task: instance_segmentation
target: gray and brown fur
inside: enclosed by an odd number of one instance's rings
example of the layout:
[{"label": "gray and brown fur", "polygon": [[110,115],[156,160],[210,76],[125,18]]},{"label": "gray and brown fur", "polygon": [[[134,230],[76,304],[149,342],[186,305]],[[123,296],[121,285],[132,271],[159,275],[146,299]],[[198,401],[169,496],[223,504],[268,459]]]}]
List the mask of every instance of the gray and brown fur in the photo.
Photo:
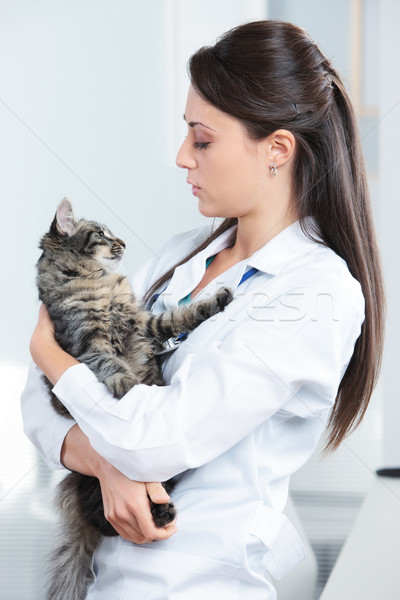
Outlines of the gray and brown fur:
[{"label": "gray and brown fur", "polygon": [[[114,272],[124,253],[126,243],[113,235],[108,228],[93,221],[75,220],[70,202],[64,199],[59,206],[48,233],[43,236],[40,247],[43,251],[37,265],[37,281],[40,299],[46,306],[54,324],[56,341],[70,354],[88,365],[98,378],[118,400],[137,383],[163,385],[159,353],[163,348],[163,342],[182,333],[191,331],[209,317],[223,310],[232,299],[232,292],[224,287],[211,298],[155,316],[148,312],[134,296],[127,278]],[[93,579],[92,568],[93,554],[103,536],[118,535],[105,517],[98,479],[71,472],[58,486],[57,503],[62,515],[62,532],[57,546],[51,557],[50,581],[47,600],[83,600]],[[172,503],[160,505],[150,503],[155,525],[162,527],[175,518],[175,509]],[[68,411],[52,393],[51,404],[59,414],[70,418]],[[164,484],[169,494],[173,487],[173,480]]]}]

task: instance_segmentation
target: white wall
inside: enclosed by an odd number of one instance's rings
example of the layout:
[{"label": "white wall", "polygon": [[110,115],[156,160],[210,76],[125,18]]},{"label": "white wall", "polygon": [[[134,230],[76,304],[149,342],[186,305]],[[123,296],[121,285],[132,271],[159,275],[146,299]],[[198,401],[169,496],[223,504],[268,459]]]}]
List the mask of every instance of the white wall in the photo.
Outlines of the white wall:
[{"label": "white wall", "polygon": [[0,183],[3,223],[3,238],[8,255],[3,264],[4,291],[2,295],[0,357],[4,360],[26,360],[27,344],[35,313],[34,264],[39,254],[36,249],[41,234],[48,228],[58,202],[65,196],[71,198],[79,215],[106,221],[130,246],[129,262],[135,265],[157,248],[157,240],[151,229],[152,221],[160,233],[159,223],[168,217],[168,203],[163,201],[167,171],[165,156],[167,135],[164,124],[168,117],[164,101],[167,77],[163,56],[166,40],[164,2],[157,0],[146,2],[121,0],[117,3],[101,0],[78,1],[40,0],[35,2],[3,0],[0,6],[0,51],[3,58],[0,67],[0,158],[2,169]]},{"label": "white wall", "polygon": [[0,412],[0,575],[2,600],[37,600],[42,596],[44,561],[51,533],[52,516],[49,507],[53,484],[59,478],[47,470],[23,434],[19,408],[19,396],[24,384],[29,357],[28,346],[38,309],[35,281],[35,263],[40,253],[37,248],[40,237],[48,229],[58,203],[65,195],[72,200],[77,215],[104,222],[127,243],[128,250],[124,270],[130,275],[175,232],[194,227],[203,221],[186,181],[186,174],[175,166],[175,155],[185,134],[183,119],[188,82],[185,65],[189,55],[201,45],[212,43],[216,37],[234,25],[265,17],[267,3],[263,0],[201,0],[77,0],[0,0],[0,194],[2,225],[2,250],[0,331],[0,376],[2,385]]}]

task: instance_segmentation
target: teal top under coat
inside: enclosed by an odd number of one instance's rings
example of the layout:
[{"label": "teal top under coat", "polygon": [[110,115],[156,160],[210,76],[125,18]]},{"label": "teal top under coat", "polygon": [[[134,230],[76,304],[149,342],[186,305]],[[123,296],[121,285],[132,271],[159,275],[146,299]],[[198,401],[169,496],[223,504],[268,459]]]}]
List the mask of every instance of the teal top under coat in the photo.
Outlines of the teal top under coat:
[{"label": "teal top under coat", "polygon": [[[186,295],[186,296],[179,300],[178,304],[179,306],[187,304],[191,301],[191,294],[192,292]],[[206,269],[208,268],[211,263],[214,259],[216,255],[216,254],[207,259],[206,262]]]}]

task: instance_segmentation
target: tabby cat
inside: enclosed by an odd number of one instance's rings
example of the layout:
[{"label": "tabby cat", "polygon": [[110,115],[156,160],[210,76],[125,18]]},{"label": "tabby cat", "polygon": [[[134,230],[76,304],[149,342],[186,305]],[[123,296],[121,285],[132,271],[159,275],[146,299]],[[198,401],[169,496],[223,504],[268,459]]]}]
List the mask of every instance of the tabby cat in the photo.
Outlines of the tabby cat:
[{"label": "tabby cat", "polygon": [[[166,341],[184,332],[189,332],[209,317],[223,310],[232,299],[232,292],[227,288],[222,288],[209,299],[175,309],[156,316],[145,310],[133,294],[126,277],[114,272],[124,253],[126,243],[113,235],[108,228],[93,221],[75,220],[70,202],[65,199],[60,203],[49,231],[42,238],[40,247],[43,251],[37,265],[37,282],[40,300],[45,304],[54,323],[56,340],[69,353],[88,366],[115,397],[119,399],[135,384],[141,383],[163,385],[160,356]],[[62,514],[63,530],[51,559],[51,568],[48,600],[84,600],[93,577],[91,569],[93,554],[103,536],[118,535],[110,523],[105,519],[99,482],[96,478],[72,472],[60,483],[57,494],[57,505]],[[175,518],[175,509],[172,503],[160,505],[150,503],[155,524],[161,528]],[[67,410],[50,391],[52,404],[57,413],[70,417]],[[173,487],[173,479],[163,485],[169,494]],[[50,390],[52,385],[46,380]]]}]

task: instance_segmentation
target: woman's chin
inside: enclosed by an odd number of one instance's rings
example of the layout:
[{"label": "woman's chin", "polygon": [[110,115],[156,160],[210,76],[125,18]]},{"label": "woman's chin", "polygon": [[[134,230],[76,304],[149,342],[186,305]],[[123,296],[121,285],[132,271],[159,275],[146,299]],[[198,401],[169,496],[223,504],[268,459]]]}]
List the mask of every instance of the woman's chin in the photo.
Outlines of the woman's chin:
[{"label": "woman's chin", "polygon": [[212,205],[206,203],[200,199],[199,198],[198,206],[198,210],[200,214],[206,217],[217,218],[225,218],[225,214],[221,214],[222,211],[216,209],[216,207],[210,206]]}]

